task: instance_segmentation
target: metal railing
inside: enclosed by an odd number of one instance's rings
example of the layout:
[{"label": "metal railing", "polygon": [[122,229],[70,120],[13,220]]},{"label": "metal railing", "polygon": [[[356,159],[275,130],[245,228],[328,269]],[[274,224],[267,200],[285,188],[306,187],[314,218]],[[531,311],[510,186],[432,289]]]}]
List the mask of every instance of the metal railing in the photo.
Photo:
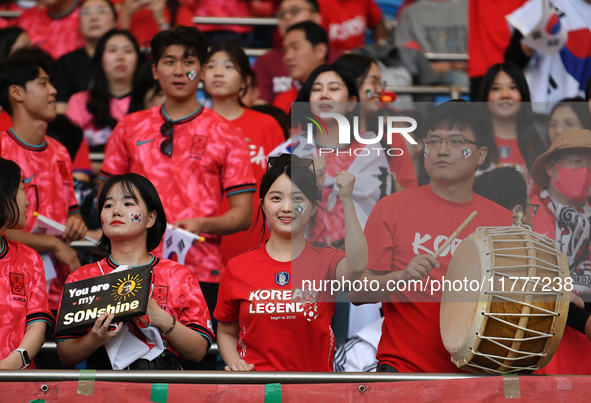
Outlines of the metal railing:
[{"label": "metal railing", "polygon": [[19,11],[3,10],[1,11],[0,12],[0,18],[8,18],[6,19],[18,18],[22,13],[22,11]]},{"label": "metal railing", "polygon": [[[349,383],[412,381],[428,381],[477,378],[499,375],[475,374],[428,374],[406,373],[388,373],[346,372],[336,373],[292,372],[241,372],[207,371],[109,371],[99,370],[93,376],[95,382],[163,383],[237,384],[267,384],[271,383],[292,384]],[[9,371],[0,371],[0,382],[40,382],[77,381],[81,380],[82,371],[72,370],[43,370]]]},{"label": "metal railing", "polygon": [[[54,353],[56,350],[56,342],[52,341],[46,341],[42,346],[39,352],[39,354],[46,353]],[[217,343],[213,343],[211,347],[207,352],[207,355],[217,355],[219,352]]]},{"label": "metal railing", "polygon": [[196,24],[230,25],[262,26],[274,26],[278,24],[279,20],[278,18],[252,17],[206,17],[196,16],[192,18],[192,22]]}]

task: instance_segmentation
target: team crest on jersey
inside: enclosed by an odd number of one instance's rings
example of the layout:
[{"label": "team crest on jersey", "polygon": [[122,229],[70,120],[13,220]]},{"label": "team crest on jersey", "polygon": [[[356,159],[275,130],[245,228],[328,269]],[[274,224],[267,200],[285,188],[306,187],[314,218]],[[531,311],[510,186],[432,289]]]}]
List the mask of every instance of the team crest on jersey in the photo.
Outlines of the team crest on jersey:
[{"label": "team crest on jersey", "polygon": [[507,146],[502,146],[498,148],[499,156],[502,159],[508,159],[511,153],[511,148]]},{"label": "team crest on jersey", "polygon": [[168,286],[159,286],[155,285],[154,288],[152,296],[157,303],[160,304],[167,304],[168,296]]},{"label": "team crest on jersey", "polygon": [[289,282],[289,277],[290,277],[289,273],[285,272],[286,271],[281,271],[276,274],[276,278],[275,279],[276,283],[280,286],[284,286],[288,284]]},{"label": "team crest on jersey", "polygon": [[191,154],[202,155],[204,152],[207,141],[207,137],[199,135],[194,135],[192,144],[191,149]]},{"label": "team crest on jersey", "polygon": [[25,291],[24,278],[22,274],[12,273],[10,273],[10,281],[12,294],[25,296]]},{"label": "team crest on jersey", "polygon": [[60,172],[61,178],[62,176],[63,181],[69,181],[69,177],[66,165],[67,164],[63,161],[58,161],[58,168]]}]

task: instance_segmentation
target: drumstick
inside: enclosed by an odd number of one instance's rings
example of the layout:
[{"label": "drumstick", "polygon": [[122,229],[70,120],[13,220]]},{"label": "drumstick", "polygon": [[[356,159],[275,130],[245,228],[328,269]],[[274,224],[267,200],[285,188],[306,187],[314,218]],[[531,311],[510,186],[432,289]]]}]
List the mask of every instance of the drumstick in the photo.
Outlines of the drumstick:
[{"label": "drumstick", "polygon": [[175,229],[174,230],[172,225],[167,223],[167,229],[178,231],[183,234],[187,236],[189,236],[199,241],[200,242],[205,242],[205,237],[204,237],[201,235],[197,235],[191,232],[185,230],[178,227]]},{"label": "drumstick", "polygon": [[[37,212],[33,212],[33,217],[35,217],[40,221],[62,232],[62,233],[65,232],[65,225],[61,224],[42,215]],[[88,236],[85,236],[84,239],[97,245],[98,241]]]},{"label": "drumstick", "polygon": [[473,219],[478,214],[477,211],[473,211],[467,218],[454,232],[446,242],[437,250],[433,256],[436,260],[439,256],[452,241],[456,238]]}]

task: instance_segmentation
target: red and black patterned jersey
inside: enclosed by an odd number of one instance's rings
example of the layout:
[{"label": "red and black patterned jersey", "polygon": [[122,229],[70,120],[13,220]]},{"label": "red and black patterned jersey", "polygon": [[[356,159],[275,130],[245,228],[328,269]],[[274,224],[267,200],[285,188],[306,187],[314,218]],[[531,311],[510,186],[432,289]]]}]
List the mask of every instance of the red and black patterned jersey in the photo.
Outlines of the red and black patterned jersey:
[{"label": "red and black patterned jersey", "polygon": [[[144,176],[152,182],[160,195],[169,223],[190,218],[219,216],[222,197],[245,192],[254,192],[256,187],[247,146],[240,130],[231,128],[227,121],[214,112],[202,106],[190,116],[174,121],[172,157],[160,152],[160,144],[168,138],[160,133],[161,126],[168,120],[162,106],[128,115],[117,125],[107,143],[105,159],[101,171],[101,178],[107,180],[113,175],[133,172]],[[185,265],[196,275],[199,281],[219,283],[223,268],[220,251],[220,236],[206,235],[206,241],[193,245],[186,255]],[[161,257],[162,249],[162,244],[152,252]]]},{"label": "red and black patterned jersey", "polygon": [[[3,158],[12,160],[20,166],[26,191],[28,203],[26,232],[31,232],[37,223],[37,218],[32,215],[36,210],[40,214],[57,222],[65,225],[69,215],[79,212],[77,201],[74,191],[72,164],[69,154],[64,146],[50,137],[46,137],[44,144],[37,146],[28,144],[21,140],[11,129],[0,134],[2,145]],[[68,266],[61,264],[55,264],[57,278],[51,280],[49,295],[51,309],[56,310],[61,294],[63,284],[69,273]]]},{"label": "red and black patterned jersey", "polygon": [[49,53],[55,60],[62,56],[84,46],[84,39],[80,33],[79,24],[79,6],[65,15],[57,17],[50,17],[48,7],[35,7],[24,12],[16,21],[16,25],[26,30],[30,38],[33,45],[38,47]]},{"label": "red and black patterned jersey", "polygon": [[[154,277],[152,297],[159,306],[185,326],[201,334],[208,342],[209,349],[214,339],[210,315],[198,281],[188,269],[176,262],[166,259],[154,258],[152,264]],[[66,283],[69,283],[99,276],[110,273],[119,266],[111,258],[107,257],[98,262],[83,266],[68,276]],[[55,337],[57,342],[72,338],[78,338],[83,336],[91,329],[87,329]],[[179,355],[172,345],[166,343],[169,350],[175,354]],[[166,336],[162,336],[165,341]]]},{"label": "red and black patterned jersey", "polygon": [[[49,326],[53,326],[54,318],[49,309],[46,283],[42,259],[34,250],[20,243],[8,240],[3,235],[0,239],[0,333],[0,360],[4,359],[19,346],[26,331],[26,326],[34,322],[43,321]],[[28,368],[35,368],[33,361]]]}]

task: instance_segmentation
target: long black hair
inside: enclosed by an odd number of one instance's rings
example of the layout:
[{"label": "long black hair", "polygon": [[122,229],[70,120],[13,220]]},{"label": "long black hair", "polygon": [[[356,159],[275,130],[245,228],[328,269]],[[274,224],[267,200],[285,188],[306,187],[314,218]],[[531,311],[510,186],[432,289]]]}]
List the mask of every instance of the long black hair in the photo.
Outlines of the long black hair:
[{"label": "long black hair", "polygon": [[0,176],[0,227],[12,228],[18,223],[21,212],[18,206],[17,199],[18,192],[21,181],[21,169],[15,162],[0,157],[0,170],[2,173]]},{"label": "long black hair", "polygon": [[[263,222],[262,230],[263,240],[266,232],[266,218],[263,206],[265,197],[273,183],[283,174],[287,175],[290,179],[303,193],[313,206],[317,206],[321,200],[320,187],[315,173],[308,167],[300,167],[291,163],[292,159],[299,158],[297,155],[283,154],[281,156],[288,157],[284,166],[270,166],[260,180],[259,193],[260,204],[258,209],[256,222],[262,214]],[[310,218],[308,228],[312,230],[315,220],[315,214]]]},{"label": "long black hair", "polygon": [[[166,230],[166,215],[160,198],[153,184],[146,178],[140,175],[133,173],[125,173],[127,174],[112,176],[106,183],[99,196],[98,203],[99,216],[104,208],[106,198],[110,189],[116,184],[120,184],[122,192],[127,196],[131,197],[136,203],[140,203],[136,190],[143,201],[146,205],[148,212],[155,211],[157,215],[154,225],[147,230],[147,248],[148,252],[152,251],[159,245]],[[111,251],[111,241],[103,234],[97,246],[109,254]]]},{"label": "long black hair", "polygon": [[[349,70],[345,67],[336,63],[332,63],[330,64],[324,64],[314,69],[308,78],[302,86],[295,101],[297,103],[307,103],[308,107],[304,109],[309,109],[310,95],[315,81],[322,73],[329,72],[335,72],[343,81],[348,92],[349,97],[354,97],[358,100],[354,109],[346,114],[347,119],[352,123],[353,121],[353,116],[359,116],[360,111],[359,100],[359,93],[355,79]],[[298,121],[303,128],[306,122],[305,116],[294,116],[294,108],[290,112],[292,121]]]},{"label": "long black hair", "polygon": [[549,115],[550,119],[556,110],[562,107],[568,106],[577,116],[582,125],[583,129],[591,130],[591,116],[589,111],[588,104],[582,97],[575,97],[571,98],[566,98],[561,100],[553,106]]},{"label": "long black hair", "polygon": [[111,95],[109,92],[109,84],[107,78],[103,69],[102,60],[108,40],[114,36],[121,35],[125,36],[132,43],[138,59],[134,73],[133,82],[137,74],[143,58],[138,45],[135,39],[130,32],[126,30],[113,29],[105,33],[98,42],[95,54],[92,62],[91,75],[91,79],[89,87],[89,95],[86,107],[88,111],[93,117],[93,123],[95,127],[99,128],[109,127],[114,128],[117,122],[111,114],[111,105],[110,107]]},{"label": "long black hair", "polygon": [[[517,137],[519,149],[526,163],[527,168],[531,171],[532,166],[537,157],[546,151],[546,146],[536,130],[534,124],[534,116],[531,101],[531,96],[527,82],[521,68],[511,62],[506,62],[494,65],[488,70],[483,78],[479,96],[477,100],[482,102],[482,106],[486,113],[487,118],[492,126],[492,120],[486,104],[490,90],[498,73],[502,71],[509,75],[516,85],[521,95],[521,107],[517,115]],[[488,154],[482,166],[488,168],[491,163],[498,164],[499,160],[498,151],[492,131],[486,143]]]}]

